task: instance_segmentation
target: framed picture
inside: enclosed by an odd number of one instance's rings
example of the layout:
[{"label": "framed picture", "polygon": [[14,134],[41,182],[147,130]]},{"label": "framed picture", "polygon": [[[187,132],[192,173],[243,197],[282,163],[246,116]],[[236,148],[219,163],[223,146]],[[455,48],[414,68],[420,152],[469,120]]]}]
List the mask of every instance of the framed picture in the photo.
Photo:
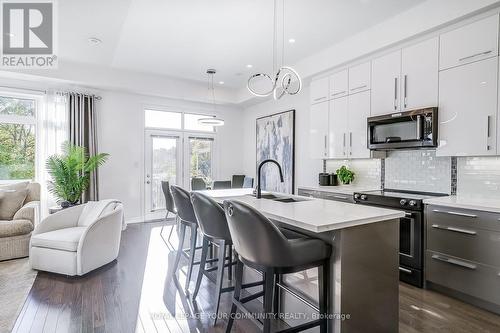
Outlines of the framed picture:
[{"label": "framed picture", "polygon": [[256,119],[256,155],[257,168],[261,161],[268,159],[274,159],[281,165],[285,182],[281,183],[277,166],[274,164],[269,163],[263,166],[262,170],[261,189],[265,190],[284,193],[293,194],[295,186],[294,179],[295,147],[295,110],[291,110],[282,112]]}]

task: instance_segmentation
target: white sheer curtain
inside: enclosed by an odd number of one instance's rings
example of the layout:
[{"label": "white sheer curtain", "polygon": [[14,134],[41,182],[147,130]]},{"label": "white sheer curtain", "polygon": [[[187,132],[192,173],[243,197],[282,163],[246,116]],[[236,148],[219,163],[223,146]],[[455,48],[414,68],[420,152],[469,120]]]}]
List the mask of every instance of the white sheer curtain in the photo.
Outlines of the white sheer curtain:
[{"label": "white sheer curtain", "polygon": [[37,180],[41,186],[41,218],[45,217],[48,213],[48,207],[52,206],[56,204],[56,200],[48,191],[48,182],[50,179],[46,169],[46,160],[51,155],[61,153],[61,146],[63,142],[68,140],[69,136],[68,131],[69,127],[68,120],[67,99],[65,95],[53,91],[49,91],[38,109],[37,122],[38,120],[37,133]]}]

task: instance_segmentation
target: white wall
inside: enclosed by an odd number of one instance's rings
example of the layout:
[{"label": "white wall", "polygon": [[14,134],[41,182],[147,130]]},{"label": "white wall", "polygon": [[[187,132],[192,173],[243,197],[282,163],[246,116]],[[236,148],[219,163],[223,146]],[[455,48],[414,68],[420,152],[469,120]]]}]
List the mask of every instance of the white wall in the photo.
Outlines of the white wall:
[{"label": "white wall", "polygon": [[292,109],[296,109],[295,130],[295,180],[296,188],[299,186],[313,186],[317,185],[317,181],[318,173],[322,171],[323,164],[322,160],[309,158],[309,89],[307,85],[298,95],[292,96],[284,96],[280,101],[269,100],[259,104],[251,106],[245,109],[243,119],[244,128],[243,149],[244,173],[255,177],[256,169],[256,119],[260,117]]},{"label": "white wall", "polygon": [[[143,219],[144,205],[143,199],[144,187],[144,110],[145,106],[167,107],[181,111],[212,114],[214,113],[210,105],[141,95],[109,91],[101,93],[102,99],[97,106],[99,118],[99,150],[110,154],[110,160],[99,170],[100,198],[115,198],[123,201],[125,209],[125,216],[128,221],[139,221]],[[236,108],[218,107],[217,115],[225,120],[225,126],[218,128],[216,142],[216,172],[215,179],[229,180],[232,174],[238,174],[243,172],[242,154],[241,145],[243,125],[241,121],[242,117],[242,111]]]}]

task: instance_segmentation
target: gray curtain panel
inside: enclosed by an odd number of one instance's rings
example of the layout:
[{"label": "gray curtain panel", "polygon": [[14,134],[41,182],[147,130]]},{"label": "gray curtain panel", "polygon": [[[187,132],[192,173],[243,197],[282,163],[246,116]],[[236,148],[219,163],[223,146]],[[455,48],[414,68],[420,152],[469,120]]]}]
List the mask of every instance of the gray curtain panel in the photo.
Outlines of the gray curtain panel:
[{"label": "gray curtain panel", "polygon": [[[69,113],[69,134],[70,142],[73,144],[86,147],[90,157],[98,153],[97,138],[97,116],[95,108],[95,97],[91,95],[87,95],[78,93],[68,93]],[[99,199],[98,188],[98,171],[96,170],[91,177],[89,186],[81,198],[81,202],[96,201]]]}]

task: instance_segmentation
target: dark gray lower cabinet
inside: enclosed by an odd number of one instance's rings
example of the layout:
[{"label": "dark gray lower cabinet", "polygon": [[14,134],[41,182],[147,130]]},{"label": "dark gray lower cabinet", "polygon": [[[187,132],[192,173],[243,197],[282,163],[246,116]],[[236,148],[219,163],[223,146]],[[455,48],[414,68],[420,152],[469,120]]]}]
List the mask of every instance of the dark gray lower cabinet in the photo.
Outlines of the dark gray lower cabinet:
[{"label": "dark gray lower cabinet", "polygon": [[298,190],[298,194],[304,196],[315,198],[320,198],[322,199],[338,201],[350,203],[354,203],[353,196],[352,194],[348,194],[326,191],[315,190],[303,189],[299,188]]},{"label": "dark gray lower cabinet", "polygon": [[500,313],[500,214],[487,212],[428,205],[426,209],[426,239],[425,274],[428,287],[439,290],[494,312]]}]

